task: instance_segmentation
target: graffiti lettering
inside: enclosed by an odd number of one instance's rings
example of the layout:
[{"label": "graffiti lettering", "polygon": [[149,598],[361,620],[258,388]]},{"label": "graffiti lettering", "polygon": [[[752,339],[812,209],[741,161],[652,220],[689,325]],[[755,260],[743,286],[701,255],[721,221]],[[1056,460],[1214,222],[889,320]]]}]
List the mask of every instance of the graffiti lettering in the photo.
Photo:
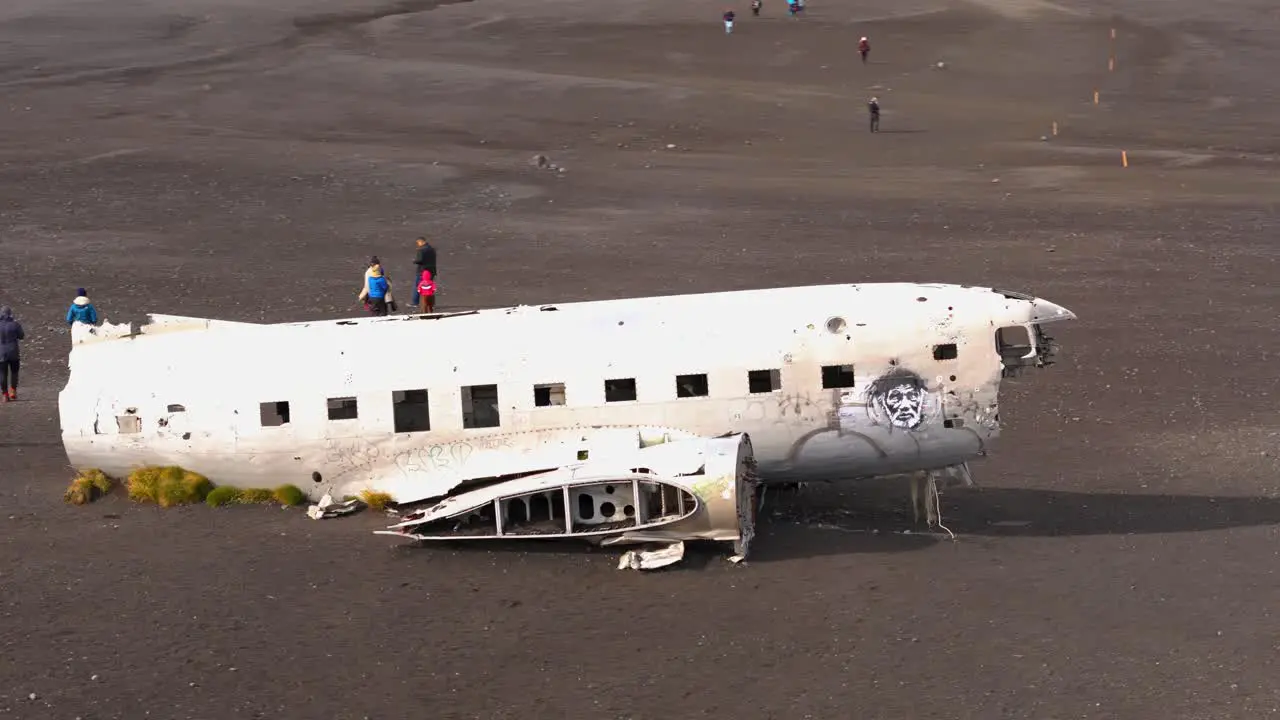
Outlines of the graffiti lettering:
[{"label": "graffiti lettering", "polygon": [[351,473],[366,471],[372,468],[382,454],[377,447],[360,440],[342,440],[330,439],[325,441],[325,460],[328,465],[336,467],[336,476],[341,477]]},{"label": "graffiti lettering", "polygon": [[399,470],[406,475],[426,473],[439,474],[455,474],[460,472],[475,451],[473,444],[468,441],[455,441],[455,442],[431,445],[399,452],[394,458],[394,463]]}]

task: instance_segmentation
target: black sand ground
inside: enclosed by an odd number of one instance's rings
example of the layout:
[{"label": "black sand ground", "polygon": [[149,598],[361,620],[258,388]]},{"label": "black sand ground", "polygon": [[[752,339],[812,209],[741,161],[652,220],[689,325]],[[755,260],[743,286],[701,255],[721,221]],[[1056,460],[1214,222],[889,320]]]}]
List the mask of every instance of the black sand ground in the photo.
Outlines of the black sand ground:
[{"label": "black sand ground", "polygon": [[[0,302],[13,305],[28,329],[22,401],[0,407],[0,717],[31,718],[1021,718],[1259,718],[1278,714],[1277,333],[1277,14],[1268,2],[1084,2],[1067,9],[1037,0],[960,3],[812,0],[803,20],[789,20],[777,0],[724,37],[718,4],[479,0],[454,4],[203,0],[82,4],[12,0],[0,8]],[[615,571],[616,552],[411,549],[367,533],[383,523],[373,515],[320,523],[274,509],[156,511],[115,498],[77,509],[59,501],[69,475],[58,435],[56,396],[65,379],[65,305],[82,285],[111,321],[160,312],[276,322],[352,314],[365,258],[378,252],[403,276],[419,232],[439,239],[445,308],[828,282],[908,280],[979,283],[1033,292],[1071,307],[1082,319],[1056,332],[1067,352],[1059,366],[1009,383],[1002,402],[1007,431],[992,457],[974,467],[983,488],[946,494],[944,516],[959,542],[861,529],[904,529],[905,489],[837,489],[777,500],[745,567],[702,552],[674,571],[647,575]],[[873,94],[884,103],[883,134],[867,133],[864,103]],[[213,382],[232,384],[254,364],[250,355]],[[567,168],[557,174],[528,164],[536,152]],[[866,68],[853,50],[863,33],[874,47]],[[1106,66],[1113,26],[1117,68]]]}]

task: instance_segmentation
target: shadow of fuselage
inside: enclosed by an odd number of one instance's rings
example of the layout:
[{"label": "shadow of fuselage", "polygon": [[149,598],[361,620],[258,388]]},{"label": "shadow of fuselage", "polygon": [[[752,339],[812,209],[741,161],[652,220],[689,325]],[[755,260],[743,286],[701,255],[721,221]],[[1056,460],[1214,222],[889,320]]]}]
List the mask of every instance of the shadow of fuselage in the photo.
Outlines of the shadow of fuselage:
[{"label": "shadow of fuselage", "polygon": [[[1062,537],[1200,532],[1280,524],[1280,498],[1262,497],[1095,493],[1031,489],[974,487],[942,490],[940,501],[943,523],[958,536],[983,537]],[[761,520],[762,534],[753,560],[786,559],[864,551],[866,546],[900,550],[925,548],[947,536],[924,532],[924,526],[913,521],[907,489],[900,484],[869,482],[852,485],[810,485],[799,491],[769,494]],[[782,541],[775,549],[769,535],[775,535]]]},{"label": "shadow of fuselage", "polygon": [[[1244,527],[1280,525],[1280,498],[1260,497],[1091,493],[1033,489],[976,487],[944,489],[940,498],[943,521],[958,537],[1059,537],[1202,532]],[[948,536],[913,522],[908,492],[902,483],[866,481],[854,484],[811,484],[796,492],[769,488],[759,516],[748,562],[757,563],[834,555],[902,552],[929,548]],[[631,546],[595,547],[577,539],[556,540],[506,540],[427,542],[420,546],[446,551],[618,556]],[[690,570],[704,567],[715,556],[733,554],[728,543],[687,542],[685,559],[678,565]],[[396,552],[412,552],[417,543],[404,543]]]}]

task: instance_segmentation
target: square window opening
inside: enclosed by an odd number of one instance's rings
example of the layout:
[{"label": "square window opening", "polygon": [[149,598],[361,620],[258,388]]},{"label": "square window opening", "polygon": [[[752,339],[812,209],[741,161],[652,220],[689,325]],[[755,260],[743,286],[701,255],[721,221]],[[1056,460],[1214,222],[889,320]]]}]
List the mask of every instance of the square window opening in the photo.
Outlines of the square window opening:
[{"label": "square window opening", "polygon": [[425,432],[431,429],[428,391],[424,389],[393,391],[392,396],[393,410],[394,432],[399,433]]},{"label": "square window opening", "polygon": [[822,383],[824,389],[843,388],[847,388],[854,387],[855,383],[854,369],[853,365],[822,366]]},{"label": "square window opening", "polygon": [[748,389],[751,394],[767,393],[780,390],[781,386],[779,369],[767,369],[765,370],[753,370],[748,372]]},{"label": "square window opening", "polygon": [[349,420],[358,418],[358,405],[356,397],[340,397],[327,399],[328,415],[328,419],[332,421],[341,420]]},{"label": "square window opening", "polygon": [[633,401],[637,399],[636,382],[635,378],[627,378],[625,379],[610,379],[605,381],[605,402],[612,402]]},{"label": "square window opening", "polygon": [[958,358],[958,349],[956,343],[949,343],[947,344],[935,345],[933,348],[933,358],[936,360],[953,360]]},{"label": "square window opening", "polygon": [[1026,328],[1022,326],[1007,326],[998,329],[996,333],[997,350],[1004,359],[1019,359],[1029,354],[1032,350],[1031,338]]},{"label": "square window opening", "polygon": [[496,384],[465,386],[461,388],[461,400],[463,416],[463,428],[468,429],[499,427],[500,423],[499,401],[498,388]]},{"label": "square window opening", "polygon": [[534,402],[536,407],[558,406],[562,406],[566,404],[565,395],[565,387],[564,383],[547,383],[534,385]]},{"label": "square window opening", "polygon": [[709,395],[708,380],[708,376],[705,374],[697,374],[679,375],[676,379],[676,390],[677,397],[683,398],[690,397],[703,397]]},{"label": "square window opening", "polygon": [[288,401],[260,402],[260,418],[261,426],[266,427],[272,427],[286,425],[290,423],[290,405]]}]

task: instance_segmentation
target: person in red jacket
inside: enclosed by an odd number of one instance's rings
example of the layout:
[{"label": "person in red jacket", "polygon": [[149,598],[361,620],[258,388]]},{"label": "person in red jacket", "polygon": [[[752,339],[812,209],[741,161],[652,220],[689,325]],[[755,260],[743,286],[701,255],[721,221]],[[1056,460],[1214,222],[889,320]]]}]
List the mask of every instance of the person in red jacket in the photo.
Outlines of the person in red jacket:
[{"label": "person in red jacket", "polygon": [[863,36],[858,43],[858,50],[861,56],[862,63],[866,65],[870,47],[867,37]]},{"label": "person in red jacket", "polygon": [[424,269],[417,286],[417,292],[420,302],[420,313],[425,314],[434,312],[434,297],[436,293],[436,284],[432,277],[432,271]]}]

